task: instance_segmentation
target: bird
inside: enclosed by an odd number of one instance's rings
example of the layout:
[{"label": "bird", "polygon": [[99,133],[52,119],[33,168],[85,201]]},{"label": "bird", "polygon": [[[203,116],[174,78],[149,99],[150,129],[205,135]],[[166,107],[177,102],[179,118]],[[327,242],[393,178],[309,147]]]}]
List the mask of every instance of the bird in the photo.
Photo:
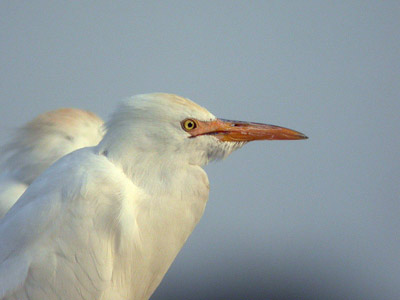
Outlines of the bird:
[{"label": "bird", "polygon": [[103,120],[95,114],[89,111],[73,108],[62,108],[41,114],[34,119],[23,126],[17,129],[11,139],[5,145],[0,148],[0,218],[2,218],[5,214],[24,192],[33,181],[37,177],[54,162],[63,156],[77,149],[89,146],[94,146],[98,144],[103,136]]},{"label": "bird", "polygon": [[209,193],[209,181],[203,166],[212,161],[224,158],[250,141],[259,140],[298,140],[307,138],[304,134],[290,129],[266,124],[226,120],[217,118],[206,109],[186,98],[172,94],[154,93],[132,96],[121,103],[106,124],[106,133],[98,145],[77,150],[61,158],[36,178],[21,197],[0,222],[0,299],[6,300],[15,299],[114,299],[148,299],[153,293],[203,214]]}]

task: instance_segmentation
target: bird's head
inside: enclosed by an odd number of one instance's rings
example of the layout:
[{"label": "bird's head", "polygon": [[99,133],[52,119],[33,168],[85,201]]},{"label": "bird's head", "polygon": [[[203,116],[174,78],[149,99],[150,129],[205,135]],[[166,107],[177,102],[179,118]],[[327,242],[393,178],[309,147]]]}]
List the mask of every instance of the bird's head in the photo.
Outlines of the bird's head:
[{"label": "bird's head", "polygon": [[126,152],[130,149],[136,150],[132,155],[143,153],[178,162],[185,162],[196,165],[204,165],[213,160],[225,157],[248,142],[256,140],[289,140],[306,139],[307,137],[301,133],[285,128],[271,125],[219,119],[204,108],[185,98],[173,94],[155,93],[135,96],[123,102],[119,109],[115,112],[107,126],[107,134],[105,139],[108,148],[120,145],[121,140],[128,148],[124,147]]},{"label": "bird's head", "polygon": [[56,110],[47,112],[40,115],[22,127],[17,129],[14,135],[6,145],[2,148],[1,159],[5,161],[1,168],[6,169],[13,174],[13,177],[27,184],[29,184],[53,163],[63,156],[77,149],[85,147],[97,145],[101,140],[103,136],[103,121],[96,115],[88,111],[71,108],[63,108]]}]

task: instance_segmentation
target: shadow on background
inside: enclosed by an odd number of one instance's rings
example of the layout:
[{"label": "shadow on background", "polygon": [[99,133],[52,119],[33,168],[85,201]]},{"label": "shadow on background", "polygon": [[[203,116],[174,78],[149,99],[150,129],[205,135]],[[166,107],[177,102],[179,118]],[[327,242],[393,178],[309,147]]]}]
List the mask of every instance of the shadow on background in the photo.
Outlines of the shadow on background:
[{"label": "shadow on background", "polygon": [[[291,256],[286,263],[266,262],[260,262],[254,258],[238,261],[226,261],[194,268],[189,272],[172,269],[172,274],[168,274],[154,294],[151,300],[172,299],[203,300],[221,299],[240,300],[249,299],[254,300],[279,299],[366,299],[397,299],[398,291],[385,285],[378,281],[373,283],[358,270],[356,265],[339,258],[314,262],[301,258],[295,262],[295,258]],[[226,267],[221,268],[221,264]]]}]

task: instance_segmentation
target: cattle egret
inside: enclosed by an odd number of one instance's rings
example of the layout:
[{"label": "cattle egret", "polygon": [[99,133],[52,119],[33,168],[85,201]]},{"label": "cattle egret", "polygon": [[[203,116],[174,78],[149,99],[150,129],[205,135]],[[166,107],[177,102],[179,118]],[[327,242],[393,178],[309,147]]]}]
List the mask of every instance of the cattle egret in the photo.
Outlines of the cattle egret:
[{"label": "cattle egret", "polygon": [[18,199],[32,182],[37,177],[54,162],[63,156],[77,149],[85,147],[97,145],[102,138],[103,134],[102,129],[103,121],[93,113],[82,110],[70,108],[64,108],[42,114],[18,130],[8,144],[2,147],[0,171],[0,219]]},{"label": "cattle egret", "polygon": [[124,102],[112,116],[107,125],[107,132],[98,146],[78,150],[60,159],[35,180],[0,222],[0,299],[114,299],[148,299],[159,284],[176,256],[202,215],[208,198],[209,190],[208,178],[202,166],[213,160],[224,157],[251,140],[289,140],[306,139],[305,135],[289,129],[264,124],[240,122],[218,119],[205,109],[187,99],[174,95],[158,93],[136,96]]}]

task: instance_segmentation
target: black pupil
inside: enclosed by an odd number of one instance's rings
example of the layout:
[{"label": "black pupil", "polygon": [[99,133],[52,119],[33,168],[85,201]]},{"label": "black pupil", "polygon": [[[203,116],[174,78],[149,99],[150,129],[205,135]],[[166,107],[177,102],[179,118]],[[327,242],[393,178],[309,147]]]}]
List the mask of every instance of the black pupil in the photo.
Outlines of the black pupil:
[{"label": "black pupil", "polygon": [[188,122],[187,124],[188,128],[191,128],[189,129],[193,128],[194,124],[193,122]]}]

